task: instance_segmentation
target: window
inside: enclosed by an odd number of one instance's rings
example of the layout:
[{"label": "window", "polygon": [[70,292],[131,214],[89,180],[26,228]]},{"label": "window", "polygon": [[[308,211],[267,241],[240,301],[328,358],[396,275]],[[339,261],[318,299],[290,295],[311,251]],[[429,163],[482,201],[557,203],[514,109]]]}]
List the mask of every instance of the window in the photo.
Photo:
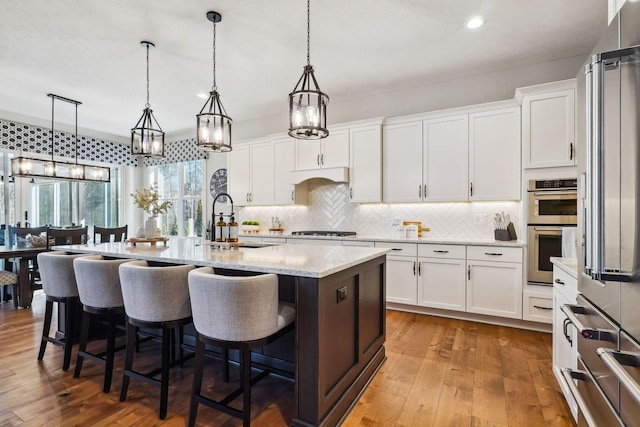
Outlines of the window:
[{"label": "window", "polygon": [[0,244],[4,244],[5,240],[5,235],[3,231],[6,227],[7,224],[15,224],[16,220],[15,209],[15,186],[13,178],[9,178],[11,168],[10,159],[14,156],[4,152],[0,152],[0,173],[1,177],[0,182],[0,229]]},{"label": "window", "polygon": [[159,222],[162,235],[171,236],[204,237],[203,214],[203,198],[204,160],[195,160],[185,162],[159,165],[151,168],[148,176],[149,184],[157,183],[160,195],[166,200],[172,201],[172,205],[166,213],[160,215]]}]

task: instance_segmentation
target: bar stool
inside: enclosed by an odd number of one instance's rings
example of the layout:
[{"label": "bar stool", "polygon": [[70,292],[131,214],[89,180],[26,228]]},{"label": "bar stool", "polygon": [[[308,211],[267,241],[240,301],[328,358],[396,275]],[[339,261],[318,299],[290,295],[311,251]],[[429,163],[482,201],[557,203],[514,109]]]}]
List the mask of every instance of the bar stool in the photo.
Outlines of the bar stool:
[{"label": "bar stool", "polygon": [[[130,377],[161,387],[159,418],[165,419],[167,411],[169,372],[170,368],[182,363],[194,355],[184,356],[182,348],[183,326],[192,321],[188,287],[188,273],[195,267],[191,265],[156,267],[148,266],[147,261],[132,261],[120,265],[119,272],[125,310],[127,318],[126,333],[127,337],[125,363],[120,399],[123,402],[126,398]],[[161,368],[148,373],[143,373],[132,370],[137,328],[162,329]],[[171,356],[172,339],[170,334],[176,331],[179,335],[179,360]],[[153,378],[160,373],[160,379]]]},{"label": "bar stool", "polygon": [[[44,324],[38,360],[42,360],[45,352],[47,343],[50,342],[64,349],[63,370],[69,370],[73,340],[73,306],[75,302],[79,301],[78,292],[73,266],[73,260],[84,255],[80,254],[68,254],[63,251],[39,253],[37,257],[43,289],[46,295],[46,300]],[[53,302],[64,303],[64,326],[65,330],[64,337],[60,339],[49,337],[53,307]]]},{"label": "bar stool", "polygon": [[[199,403],[216,409],[243,420],[243,427],[250,427],[251,411],[251,386],[271,373],[265,369],[252,380],[251,376],[251,350],[269,344],[293,329],[295,317],[295,309],[292,305],[278,301],[278,276],[273,274],[266,274],[248,277],[222,276],[214,274],[210,267],[194,269],[189,274],[189,287],[194,325],[197,332],[195,367],[188,425],[194,427]],[[240,354],[240,387],[221,400],[216,401],[201,395],[205,344],[211,344],[226,350],[237,349]],[[228,404],[243,393],[243,404],[241,411]],[[227,368],[225,359],[225,372]]]},{"label": "bar stool", "polygon": [[[106,366],[105,367],[103,390],[107,394],[110,390],[111,386],[115,352],[124,349],[124,345],[116,349],[115,343],[116,339],[117,320],[124,316],[124,306],[119,277],[119,266],[130,259],[121,259],[105,260],[101,255],[91,255],[74,259],[73,263],[80,301],[83,305],[83,312],[81,324],[81,333],[78,354],[73,378],[79,378],[85,357]],[[106,351],[99,353],[93,353],[86,351],[92,314],[107,318],[107,334]]]}]

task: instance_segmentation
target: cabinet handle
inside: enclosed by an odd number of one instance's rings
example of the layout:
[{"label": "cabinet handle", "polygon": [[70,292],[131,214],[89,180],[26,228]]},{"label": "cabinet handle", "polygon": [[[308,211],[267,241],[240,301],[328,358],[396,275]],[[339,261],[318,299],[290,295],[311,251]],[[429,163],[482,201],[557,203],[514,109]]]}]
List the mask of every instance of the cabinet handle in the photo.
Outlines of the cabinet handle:
[{"label": "cabinet handle", "polygon": [[415,277],[416,274],[416,263],[414,260],[413,265],[413,273]]},{"label": "cabinet handle", "polygon": [[569,145],[569,160],[573,160],[574,152],[574,145],[575,144],[571,143]]},{"label": "cabinet handle", "polygon": [[488,256],[500,256],[504,255],[501,253],[487,252],[483,253]]},{"label": "cabinet handle", "polygon": [[248,203],[249,201],[249,193],[246,193],[245,201],[246,200]]},{"label": "cabinet handle", "polygon": [[320,163],[320,154],[318,154],[317,157],[317,164],[319,167]]},{"label": "cabinet handle", "polygon": [[292,190],[291,193],[291,200],[294,201],[295,201],[295,190]]},{"label": "cabinet handle", "polygon": [[422,275],[421,274],[421,263],[418,263],[418,276]]},{"label": "cabinet handle", "polygon": [[471,280],[471,266],[468,266],[468,280]]},{"label": "cabinet handle", "polygon": [[542,310],[553,310],[553,308],[551,307],[547,307],[535,305],[533,305],[534,308]]},{"label": "cabinet handle", "polygon": [[568,333],[568,325],[573,323],[571,321],[571,320],[567,318],[565,318],[563,322],[563,333],[566,339],[572,348],[572,339]]},{"label": "cabinet handle", "polygon": [[422,197],[422,185],[419,185],[419,197]]},{"label": "cabinet handle", "polygon": [[351,186],[350,191],[350,199],[353,199],[353,189]]},{"label": "cabinet handle", "polygon": [[434,253],[441,253],[445,254],[450,252],[447,250],[433,250]]},{"label": "cabinet handle", "polygon": [[403,249],[399,248],[391,248],[392,251],[400,251]]},{"label": "cabinet handle", "polygon": [[252,202],[253,200],[253,195],[251,191],[249,194],[249,201]]},{"label": "cabinet handle", "polygon": [[423,187],[423,197],[425,197],[426,199],[427,195],[427,187],[425,184]]},{"label": "cabinet handle", "polygon": [[565,284],[565,282],[557,278],[553,281],[556,283],[564,286]]},{"label": "cabinet handle", "polygon": [[324,154],[321,154],[320,157],[320,164],[323,165],[324,165]]},{"label": "cabinet handle", "polygon": [[474,183],[470,182],[470,197],[473,197],[473,184]]}]

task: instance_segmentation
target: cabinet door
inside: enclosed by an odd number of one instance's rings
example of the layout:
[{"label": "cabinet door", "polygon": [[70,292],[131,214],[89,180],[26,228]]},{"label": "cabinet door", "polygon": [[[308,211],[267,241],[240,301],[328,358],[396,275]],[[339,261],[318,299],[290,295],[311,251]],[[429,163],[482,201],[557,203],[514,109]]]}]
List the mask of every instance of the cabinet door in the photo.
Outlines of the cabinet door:
[{"label": "cabinet door", "polygon": [[[570,323],[565,330],[564,323],[566,317],[561,310],[562,305],[571,303],[554,288],[553,295],[553,343],[552,347],[553,355],[553,370],[559,383],[561,389],[575,419],[577,419],[577,404],[572,394],[566,385],[561,373],[562,368],[577,369],[577,335],[576,328]],[[564,335],[566,330],[568,337]]]},{"label": "cabinet door", "polygon": [[522,263],[516,263],[474,261],[469,260],[467,268],[467,312],[503,317],[522,318]]},{"label": "cabinet door", "polygon": [[475,201],[489,200],[493,201],[508,200],[520,200],[521,150],[520,145],[520,112],[519,107],[515,107],[501,110],[469,114],[469,170],[470,200]]},{"label": "cabinet door", "polygon": [[572,166],[576,164],[575,147],[575,93],[573,89],[528,96],[523,99],[522,109],[522,133],[525,168],[535,168],[565,166]]},{"label": "cabinet door", "polygon": [[387,302],[401,303],[404,304],[416,305],[417,299],[417,265],[416,258],[410,257],[395,257],[387,255],[386,268],[386,298]]},{"label": "cabinet door", "polygon": [[382,198],[382,159],[381,136],[380,126],[370,126],[350,130],[350,168],[349,172],[350,190],[350,198],[352,202],[381,202]]},{"label": "cabinet door", "polygon": [[[295,185],[292,184],[290,174],[294,167],[294,142],[291,137],[286,139],[278,140],[274,141],[274,204],[284,204],[305,203],[301,198],[296,197]],[[303,195],[301,191],[298,195],[301,197]],[[302,186],[306,186],[306,184],[299,184]]]},{"label": "cabinet door", "polygon": [[423,122],[423,195],[425,201],[468,201],[468,114],[458,116],[441,119],[427,120]]},{"label": "cabinet door", "polygon": [[250,182],[250,154],[249,145],[243,146],[234,146],[233,150],[228,153],[228,192],[236,206],[241,206],[249,204],[249,197],[251,189]]},{"label": "cabinet door", "polygon": [[461,311],[465,311],[466,297],[465,260],[429,258],[419,258],[418,301],[418,305],[422,306]]},{"label": "cabinet door", "polygon": [[343,130],[335,131],[331,130],[328,137],[322,140],[322,150],[320,154],[320,167],[326,168],[329,167],[349,167],[349,130],[345,129]]},{"label": "cabinet door", "polygon": [[301,170],[316,169],[320,167],[321,144],[322,144],[321,140],[303,140],[295,139],[295,150],[296,162],[295,166],[296,170]]},{"label": "cabinet door", "polygon": [[413,122],[383,126],[383,202],[422,202],[422,121]]},{"label": "cabinet door", "polygon": [[250,170],[251,178],[251,189],[249,199],[250,203],[254,205],[266,205],[273,204],[274,198],[274,154],[273,143],[250,145],[251,166]]}]

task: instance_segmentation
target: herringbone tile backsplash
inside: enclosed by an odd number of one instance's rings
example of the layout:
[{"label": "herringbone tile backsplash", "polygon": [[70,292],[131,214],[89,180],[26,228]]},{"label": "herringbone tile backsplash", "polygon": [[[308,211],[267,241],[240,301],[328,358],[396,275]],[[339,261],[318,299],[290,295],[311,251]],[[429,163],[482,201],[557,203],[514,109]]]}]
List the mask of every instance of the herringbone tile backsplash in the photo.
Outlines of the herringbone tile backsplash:
[{"label": "herringbone tile backsplash", "polygon": [[421,221],[423,227],[430,227],[429,236],[436,238],[493,239],[493,217],[496,212],[510,213],[519,239],[523,239],[522,202],[481,202],[386,204],[362,204],[350,203],[348,183],[339,184],[323,179],[313,179],[308,182],[308,205],[280,207],[276,206],[240,208],[239,221],[250,220],[260,221],[262,233],[267,233],[272,217],[279,217],[286,234],[298,230],[328,230],[355,231],[362,236],[391,236],[391,224],[394,218],[400,218],[405,221]]}]

